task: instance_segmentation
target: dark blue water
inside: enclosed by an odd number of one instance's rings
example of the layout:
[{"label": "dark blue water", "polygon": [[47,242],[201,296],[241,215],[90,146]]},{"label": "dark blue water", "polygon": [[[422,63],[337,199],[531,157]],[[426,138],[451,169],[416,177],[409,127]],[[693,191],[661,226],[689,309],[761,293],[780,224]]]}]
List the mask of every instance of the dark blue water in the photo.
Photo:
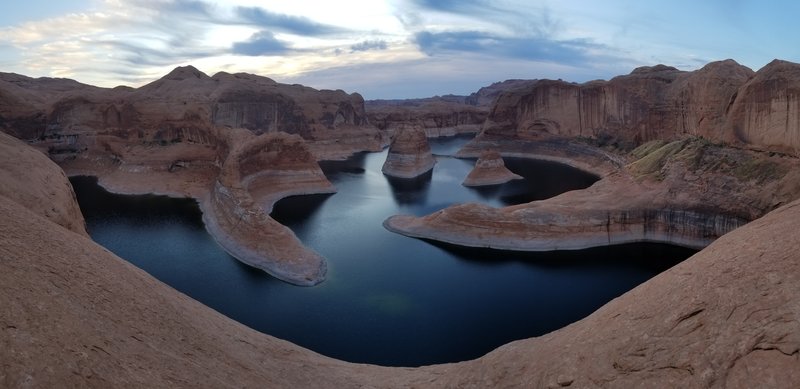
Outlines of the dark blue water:
[{"label": "dark blue water", "polygon": [[[276,203],[274,217],[292,228],[302,241],[329,259],[328,279],[317,287],[296,287],[277,280],[228,256],[205,231],[195,201],[154,196],[128,196],[108,194],[89,177],[74,177],[72,181],[93,239],[166,283],[222,313],[257,330],[282,338],[329,356],[355,362],[409,366],[473,359],[509,341],[545,334],[588,315],[603,304],[692,254],[691,250],[661,244],[638,244],[573,251],[527,253],[461,248],[399,236],[381,227],[384,218],[398,213],[423,215],[458,202],[478,201],[497,206],[544,198],[569,190],[588,186],[597,178],[561,165],[521,160],[507,160],[508,166],[527,180],[481,190],[469,189],[460,185],[474,162],[440,156],[432,174],[417,180],[391,180],[380,173],[385,153],[360,154],[347,161],[323,163],[324,171],[340,191],[333,195],[297,196]],[[452,138],[432,143],[435,154],[453,154],[467,139]]]}]

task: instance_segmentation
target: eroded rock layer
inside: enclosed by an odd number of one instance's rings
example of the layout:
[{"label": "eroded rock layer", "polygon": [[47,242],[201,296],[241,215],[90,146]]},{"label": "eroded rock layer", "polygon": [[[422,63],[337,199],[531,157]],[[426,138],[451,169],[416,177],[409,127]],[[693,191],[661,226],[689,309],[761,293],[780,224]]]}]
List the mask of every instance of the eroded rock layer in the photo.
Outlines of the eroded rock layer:
[{"label": "eroded rock layer", "polygon": [[478,106],[465,103],[465,98],[454,96],[450,100],[447,96],[436,98],[401,100],[374,100],[366,102],[366,110],[370,123],[387,133],[392,133],[403,127],[410,125],[417,126],[423,129],[428,137],[450,136],[465,133],[477,133],[480,129],[488,114],[488,104]]},{"label": "eroded rock layer", "polygon": [[47,184],[37,180],[14,182],[14,190],[31,194],[31,203],[21,203],[0,192],[0,328],[1,387],[166,387],[389,387],[652,387],[793,387],[800,384],[800,322],[797,318],[800,307],[796,294],[800,287],[800,236],[800,202],[793,202],[722,237],[691,258],[603,306],[587,318],[545,336],[513,342],[473,361],[416,368],[388,368],[337,361],[245,327],[190,299],[97,245],[82,233],[68,228],[82,222],[77,216],[62,225],[36,210],[37,204],[48,203],[59,215],[68,215],[78,204],[69,196],[50,197],[42,187],[70,187],[57,167],[20,143],[0,135],[0,144],[24,151],[14,163],[3,159],[0,171],[55,178]]},{"label": "eroded rock layer", "polygon": [[368,123],[361,95],[277,83],[267,78],[253,75],[219,73],[210,77],[192,67],[178,67],[163,78],[137,89],[122,87],[111,89],[98,88],[63,79],[34,79],[14,74],[0,73],[0,128],[24,139],[47,154],[71,175],[81,174],[98,176],[100,184],[118,193],[154,193],[195,198],[200,202],[208,229],[229,253],[288,282],[307,285],[323,281],[325,273],[324,259],[301,245],[292,232],[268,217],[274,202],[287,195],[313,193],[329,193],[335,190],[323,175],[316,162],[319,158],[343,158],[356,151],[379,150],[386,144],[386,136]]},{"label": "eroded rock layer", "polygon": [[468,186],[482,186],[502,184],[517,179],[522,179],[523,177],[516,174],[507,169],[501,155],[495,151],[485,151],[477,161],[473,169],[464,180],[463,185]]},{"label": "eroded rock layer", "polygon": [[685,135],[701,136],[716,141],[738,141],[764,149],[782,150],[796,146],[798,107],[792,102],[800,81],[800,65],[781,61],[774,61],[755,73],[731,60],[710,63],[698,71],[686,72],[662,65],[638,68],[628,75],[619,76],[607,81],[595,81],[579,84],[541,79],[525,87],[505,91],[498,96],[484,127],[485,134],[502,134],[507,137],[526,138],[540,132],[566,136],[591,138],[623,148],[631,148],[648,141],[658,139],[673,140]]},{"label": "eroded rock layer", "polygon": [[384,226],[392,231],[414,237],[438,240],[458,245],[532,251],[580,248],[643,241],[666,242],[700,249],[721,236],[781,205],[800,197],[800,160],[794,157],[723,147],[697,137],[671,142],[651,142],[634,151],[630,157],[636,161],[607,175],[587,189],[568,192],[550,199],[500,209],[478,204],[468,204],[453,206],[424,217],[394,216],[385,221]]},{"label": "eroded rock layer", "polygon": [[433,156],[425,134],[419,127],[411,126],[406,126],[401,128],[397,131],[388,151],[387,158],[382,168],[382,172],[387,175],[399,178],[412,178],[417,177],[431,170],[436,162]]}]

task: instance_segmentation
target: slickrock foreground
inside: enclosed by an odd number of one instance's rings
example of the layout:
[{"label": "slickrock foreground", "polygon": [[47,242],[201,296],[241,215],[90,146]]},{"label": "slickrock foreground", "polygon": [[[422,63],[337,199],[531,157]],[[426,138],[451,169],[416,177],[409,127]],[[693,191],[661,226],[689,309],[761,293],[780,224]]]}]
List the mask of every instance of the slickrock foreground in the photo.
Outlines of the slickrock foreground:
[{"label": "slickrock foreground", "polygon": [[382,172],[387,175],[399,178],[412,178],[417,177],[431,170],[434,166],[436,162],[433,156],[425,134],[422,130],[417,127],[409,126],[398,129],[388,151],[387,158],[382,168]]},{"label": "slickrock foreground", "polygon": [[[72,196],[49,197],[38,180],[16,181],[14,189],[27,203],[13,200],[6,191],[0,194],[0,364],[0,387],[305,387],[309,388],[486,387],[794,387],[800,384],[800,303],[796,295],[800,287],[800,235],[800,202],[793,202],[718,239],[696,255],[605,305],[587,318],[545,336],[513,342],[473,361],[419,368],[387,368],[336,361],[240,325],[172,289],[96,244],[74,227],[81,219],[59,220],[45,216],[38,204],[44,204],[65,216],[78,206]],[[66,193],[72,189],[54,164],[26,149],[14,163],[4,160],[1,170],[12,176],[26,174],[51,178],[45,187]],[[2,146],[25,150],[26,146],[5,136],[0,136]]]},{"label": "slickrock foreground", "polygon": [[499,153],[495,151],[485,151],[477,161],[473,169],[466,178],[463,183],[464,186],[485,186],[502,184],[517,179],[522,179],[523,177],[512,172],[506,168],[503,160]]}]

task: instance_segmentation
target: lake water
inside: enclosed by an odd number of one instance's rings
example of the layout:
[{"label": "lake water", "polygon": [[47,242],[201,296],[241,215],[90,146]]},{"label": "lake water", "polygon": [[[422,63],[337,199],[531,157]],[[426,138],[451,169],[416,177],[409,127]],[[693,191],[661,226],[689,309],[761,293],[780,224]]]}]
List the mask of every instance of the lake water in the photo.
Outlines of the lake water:
[{"label": "lake water", "polygon": [[339,191],[335,194],[291,197],[277,203],[272,216],[292,228],[301,240],[328,259],[329,270],[326,282],[314,287],[295,287],[243,264],[226,254],[204,230],[200,211],[193,200],[152,196],[130,196],[110,194],[98,186],[94,177],[71,178],[92,239],[171,286],[222,313],[257,330],[290,341],[320,353],[348,361],[398,366],[412,366],[474,359],[509,341],[541,335],[583,318],[608,301],[691,255],[694,251],[662,244],[636,244],[572,251],[525,253],[454,247],[405,237],[384,230],[382,220],[394,214],[423,215],[459,202],[479,202],[500,206],[550,197],[564,191],[586,187],[597,178],[563,165],[509,158],[506,165],[527,179],[478,191],[460,185],[475,161],[448,158],[469,138],[457,137],[431,140],[438,162],[432,173],[417,180],[392,180],[379,172],[387,152],[359,154],[346,161],[322,163],[323,169]]}]

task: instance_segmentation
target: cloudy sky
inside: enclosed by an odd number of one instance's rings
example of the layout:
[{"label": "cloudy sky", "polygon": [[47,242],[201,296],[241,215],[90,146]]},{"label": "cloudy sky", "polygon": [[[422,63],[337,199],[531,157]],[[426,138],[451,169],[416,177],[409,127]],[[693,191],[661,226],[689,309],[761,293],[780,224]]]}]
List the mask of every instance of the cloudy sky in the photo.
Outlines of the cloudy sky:
[{"label": "cloudy sky", "polygon": [[177,66],[191,64],[210,75],[219,71],[256,73],[283,82],[362,93],[367,98],[400,98],[469,93],[493,82],[511,78],[558,78],[579,82],[627,73],[637,66],[663,63],[691,71],[712,60],[731,58],[756,70],[775,58],[800,62],[799,25],[800,1],[692,0],[648,1],[630,0],[576,1],[388,0],[338,1],[164,0],[25,0],[0,3],[0,71],[36,76],[67,77],[99,86],[142,85],[162,76]]}]

